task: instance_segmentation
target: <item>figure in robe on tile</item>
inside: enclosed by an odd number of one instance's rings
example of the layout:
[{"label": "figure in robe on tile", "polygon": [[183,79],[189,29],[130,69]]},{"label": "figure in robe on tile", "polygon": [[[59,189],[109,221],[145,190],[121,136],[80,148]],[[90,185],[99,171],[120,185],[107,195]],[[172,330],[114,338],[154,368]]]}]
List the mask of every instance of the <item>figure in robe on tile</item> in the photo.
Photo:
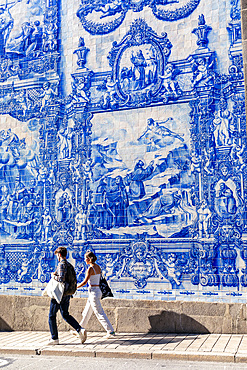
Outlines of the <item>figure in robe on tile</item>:
[{"label": "figure in robe on tile", "polygon": [[37,227],[37,219],[34,207],[33,206],[32,202],[28,202],[26,206],[25,213],[24,213],[21,221],[26,223],[26,233],[25,235],[21,235],[18,237],[25,237],[31,240],[34,238],[34,234]]},{"label": "figure in robe on tile", "polygon": [[58,137],[59,141],[58,143],[59,155],[59,159],[65,159],[69,157],[69,145],[67,137],[67,133],[65,129],[60,129],[58,132]]},{"label": "figure in robe on tile", "polygon": [[166,214],[170,214],[175,212],[175,207],[179,206],[182,200],[181,195],[176,191],[172,193],[167,191],[165,188],[162,188],[160,192],[151,197],[151,202],[148,206],[146,210],[134,221],[140,223],[149,223],[153,222],[155,218]]},{"label": "figure in robe on tile", "polygon": [[127,208],[129,204],[127,194],[123,180],[121,176],[117,176],[115,180],[111,186],[107,189],[106,196],[106,201],[107,209],[109,209],[107,223],[108,228],[111,227],[123,227],[127,226]]},{"label": "figure in robe on tile", "polygon": [[28,200],[28,192],[25,186],[21,181],[19,176],[16,176],[14,188],[13,192],[10,195],[9,201],[7,209],[7,218],[10,220],[21,220],[24,210],[24,208]]},{"label": "figure in robe on tile", "polygon": [[70,218],[71,214],[72,207],[71,200],[67,192],[64,192],[60,198],[58,200],[57,214],[57,218],[58,222],[64,222],[68,220]]},{"label": "figure in robe on tile", "polygon": [[131,200],[135,200],[143,198],[146,194],[144,184],[144,180],[145,180],[150,176],[151,176],[154,171],[154,161],[151,161],[149,165],[145,168],[144,167],[144,163],[142,160],[138,160],[138,161],[135,166],[134,171],[129,174],[125,177],[125,184],[129,186],[129,190],[128,194]]},{"label": "figure in robe on tile", "polygon": [[135,82],[134,86],[134,90],[137,90],[145,88],[145,68],[147,65],[145,58],[142,52],[142,50],[138,50],[135,56],[133,52],[132,51],[131,60],[132,64],[134,65],[133,70],[133,79]]},{"label": "figure in robe on tile", "polygon": [[146,49],[146,59],[145,57],[146,62],[145,75],[145,80],[146,86],[147,86],[153,83],[157,80],[157,62],[154,49],[152,47]]},{"label": "figure in robe on tile", "polygon": [[132,69],[133,68],[123,67],[121,71],[120,78],[121,82],[121,86],[124,92],[128,93],[131,85],[132,73]]},{"label": "figure in robe on tile", "polygon": [[7,149],[8,148],[9,148],[14,157],[18,157],[18,147],[20,142],[19,138],[16,134],[11,131],[11,129],[8,129],[4,138],[3,143],[2,141],[2,146]]},{"label": "figure in robe on tile", "polygon": [[220,109],[215,114],[215,118],[213,121],[213,125],[214,135],[216,147],[223,146],[231,146],[233,143],[232,133],[235,131],[234,117],[232,113],[228,110],[227,106],[227,102],[225,98],[221,98],[220,101]]},{"label": "figure in robe on tile", "polygon": [[221,182],[216,190],[215,207],[217,213],[222,217],[229,217],[237,212],[237,204],[232,189],[228,186],[227,186],[225,182]]},{"label": "figure in robe on tile", "polygon": [[21,31],[19,35],[9,41],[6,46],[6,51],[9,53],[13,53],[18,55],[25,56],[27,51],[29,47],[32,43],[31,39],[32,33],[34,30],[33,26],[28,22],[24,22],[21,27]]},{"label": "figure in robe on tile", "polygon": [[9,2],[8,4],[7,0],[4,5],[0,5],[0,56],[4,56],[5,52],[6,43],[7,43],[9,36],[14,24],[14,20],[9,10],[19,2],[22,0],[15,0],[17,1]]},{"label": "figure in robe on tile", "polygon": [[31,36],[31,44],[29,48],[30,51],[37,51],[42,49],[43,39],[43,29],[40,25],[40,21],[36,20],[38,21],[34,21],[33,26],[33,30]]},{"label": "figure in robe on tile", "polygon": [[7,218],[7,212],[9,201],[9,195],[8,190],[5,184],[1,187],[1,191],[0,208],[0,219],[1,221]]}]

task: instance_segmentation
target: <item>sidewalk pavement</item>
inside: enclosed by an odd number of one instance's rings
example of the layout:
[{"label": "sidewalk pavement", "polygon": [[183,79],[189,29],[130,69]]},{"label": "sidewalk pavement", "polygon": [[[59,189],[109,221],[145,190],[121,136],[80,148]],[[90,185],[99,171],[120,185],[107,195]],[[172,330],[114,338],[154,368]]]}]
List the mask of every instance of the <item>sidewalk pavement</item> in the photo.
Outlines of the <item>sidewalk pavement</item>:
[{"label": "sidewalk pavement", "polygon": [[150,333],[146,334],[128,333],[117,333],[115,338],[107,339],[103,339],[104,333],[92,332],[88,332],[88,336],[87,341],[83,344],[80,343],[78,338],[74,336],[69,332],[59,332],[59,345],[51,346],[46,345],[50,337],[49,332],[24,332],[14,331],[12,332],[0,332],[0,354],[5,354],[50,355],[96,357],[119,358],[164,359],[170,359],[196,361],[207,361],[230,362],[247,363],[247,334],[243,335],[217,334],[170,334]]}]

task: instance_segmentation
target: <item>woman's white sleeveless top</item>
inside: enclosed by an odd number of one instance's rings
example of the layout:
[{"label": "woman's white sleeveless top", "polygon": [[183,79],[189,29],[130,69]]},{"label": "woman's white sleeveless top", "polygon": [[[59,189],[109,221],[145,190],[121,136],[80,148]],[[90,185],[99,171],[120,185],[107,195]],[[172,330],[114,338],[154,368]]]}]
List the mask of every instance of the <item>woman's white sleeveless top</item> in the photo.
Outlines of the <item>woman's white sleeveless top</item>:
[{"label": "woman's white sleeveless top", "polygon": [[95,275],[91,275],[89,279],[89,284],[90,286],[95,285],[99,285],[100,278],[101,274],[96,274],[96,272],[94,268],[92,267],[95,273]]}]

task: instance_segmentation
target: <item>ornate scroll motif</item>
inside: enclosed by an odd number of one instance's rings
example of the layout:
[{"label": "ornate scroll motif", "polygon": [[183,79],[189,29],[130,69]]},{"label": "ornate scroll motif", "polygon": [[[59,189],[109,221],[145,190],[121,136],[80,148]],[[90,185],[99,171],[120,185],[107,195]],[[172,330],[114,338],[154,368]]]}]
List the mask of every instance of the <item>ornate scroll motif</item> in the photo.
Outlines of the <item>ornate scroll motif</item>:
[{"label": "ornate scroll motif", "polygon": [[180,5],[178,1],[170,0],[141,0],[137,2],[133,0],[124,1],[122,0],[101,1],[100,3],[96,0],[86,0],[88,1],[83,1],[77,13],[77,15],[80,19],[85,30],[94,35],[101,35],[109,33],[118,28],[123,22],[128,11],[131,10],[135,12],[140,12],[147,6],[151,8],[154,16],[161,20],[170,22],[179,20],[188,16],[194,11],[200,2],[200,0],[192,0],[184,1]]}]

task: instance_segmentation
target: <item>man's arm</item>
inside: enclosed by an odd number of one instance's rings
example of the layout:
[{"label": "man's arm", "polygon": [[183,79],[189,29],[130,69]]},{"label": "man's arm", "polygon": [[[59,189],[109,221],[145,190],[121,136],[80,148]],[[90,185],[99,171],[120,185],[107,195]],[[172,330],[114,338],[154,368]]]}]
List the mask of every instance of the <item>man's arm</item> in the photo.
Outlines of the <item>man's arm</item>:
[{"label": "man's arm", "polygon": [[67,270],[67,267],[65,262],[59,262],[56,270],[54,274],[53,275],[54,279],[60,282],[65,282],[65,278]]}]

